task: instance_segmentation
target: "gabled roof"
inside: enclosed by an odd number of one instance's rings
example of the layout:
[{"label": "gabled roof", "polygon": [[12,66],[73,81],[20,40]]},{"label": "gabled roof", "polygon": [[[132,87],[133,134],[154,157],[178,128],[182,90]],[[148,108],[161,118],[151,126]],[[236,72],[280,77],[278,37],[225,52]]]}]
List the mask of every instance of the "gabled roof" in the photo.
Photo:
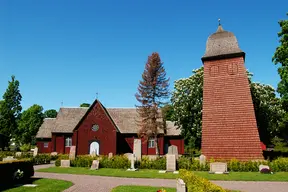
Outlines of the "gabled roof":
[{"label": "gabled roof", "polygon": [[88,109],[87,107],[76,107],[74,108],[60,108],[60,109],[57,115],[56,120],[55,126],[53,127],[52,132],[59,133],[72,133],[74,129],[79,122],[86,113]]},{"label": "gabled roof", "polygon": [[[96,99],[90,107],[71,107],[69,108],[65,107],[61,107],[58,113],[56,118],[52,119],[46,118],[40,128],[37,134],[36,138],[51,138],[51,132],[56,133],[72,133],[79,126],[86,116],[97,102],[98,102],[105,112],[109,117],[111,121],[115,126],[117,130],[121,133],[137,133],[139,129],[136,122],[139,117],[136,108],[106,108]],[[166,127],[167,131],[166,135],[174,136],[180,135],[180,129],[177,129],[177,126],[174,125],[174,122],[166,121]],[[163,133],[163,130],[159,130],[160,133]]]},{"label": "gabled roof", "polygon": [[51,129],[55,126],[56,118],[45,118],[43,121],[43,122],[36,136],[36,138],[51,138],[52,134],[51,136]]}]

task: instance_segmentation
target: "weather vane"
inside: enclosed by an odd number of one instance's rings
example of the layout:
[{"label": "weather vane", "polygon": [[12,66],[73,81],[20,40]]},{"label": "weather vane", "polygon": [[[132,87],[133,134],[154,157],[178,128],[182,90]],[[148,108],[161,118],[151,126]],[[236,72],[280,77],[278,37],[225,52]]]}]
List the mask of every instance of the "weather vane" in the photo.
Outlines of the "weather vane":
[{"label": "weather vane", "polygon": [[221,25],[220,18],[218,20],[219,25]]}]

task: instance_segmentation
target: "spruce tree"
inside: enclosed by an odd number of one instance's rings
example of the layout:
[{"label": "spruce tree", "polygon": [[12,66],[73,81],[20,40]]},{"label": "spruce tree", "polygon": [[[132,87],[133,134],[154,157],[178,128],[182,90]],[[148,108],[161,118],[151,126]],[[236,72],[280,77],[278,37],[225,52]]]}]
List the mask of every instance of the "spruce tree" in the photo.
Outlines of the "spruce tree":
[{"label": "spruce tree", "polygon": [[163,64],[159,55],[156,51],[150,56],[148,57],[143,74],[142,75],[142,79],[139,83],[138,88],[138,92],[135,96],[140,105],[136,105],[137,112],[140,118],[140,119],[137,123],[139,127],[139,136],[144,137],[146,140],[154,137],[156,152],[157,156],[159,153],[157,136],[159,132],[159,130],[164,129],[165,125],[161,119],[161,113],[159,109],[161,107],[166,103],[164,99],[167,99],[169,95],[168,86],[169,88],[169,78],[166,78],[166,73]]}]

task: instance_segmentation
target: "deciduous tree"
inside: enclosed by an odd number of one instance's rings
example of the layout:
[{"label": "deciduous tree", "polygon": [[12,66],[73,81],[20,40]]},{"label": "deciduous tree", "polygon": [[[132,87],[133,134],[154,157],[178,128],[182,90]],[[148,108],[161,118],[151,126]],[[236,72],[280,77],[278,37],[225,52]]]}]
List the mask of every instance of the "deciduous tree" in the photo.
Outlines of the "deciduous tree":
[{"label": "deciduous tree", "polygon": [[1,116],[0,121],[0,133],[6,135],[9,139],[13,137],[17,134],[17,121],[19,118],[22,108],[21,103],[22,97],[20,93],[19,86],[19,81],[15,79],[15,76],[11,76],[11,81],[8,82],[8,87],[5,92],[3,96],[3,100],[1,103],[0,112]]},{"label": "deciduous tree", "polygon": [[88,103],[83,103],[79,106],[82,107],[90,107],[90,104]]},{"label": "deciduous tree", "polygon": [[57,114],[57,111],[54,109],[48,109],[50,110],[46,110],[44,113],[44,118],[56,118]]},{"label": "deciduous tree", "polygon": [[44,115],[43,112],[43,107],[39,105],[35,104],[29,108],[22,113],[21,115],[21,119],[19,120],[18,129],[20,134],[19,135],[19,139],[21,142],[21,144],[31,144],[32,141],[35,137],[39,129],[39,128],[43,122]]},{"label": "deciduous tree", "polygon": [[158,156],[159,152],[157,135],[158,137],[159,130],[164,129],[163,121],[160,120],[161,116],[161,112],[159,112],[159,108],[163,106],[166,102],[165,101],[169,96],[168,85],[169,87],[169,78],[166,78],[166,72],[165,70],[159,54],[155,52],[148,57],[143,74],[142,75],[142,80],[139,81],[138,91],[135,96],[140,105],[136,105],[137,111],[141,121],[137,121],[139,128],[139,136],[147,139],[154,138],[155,142],[156,153]]}]

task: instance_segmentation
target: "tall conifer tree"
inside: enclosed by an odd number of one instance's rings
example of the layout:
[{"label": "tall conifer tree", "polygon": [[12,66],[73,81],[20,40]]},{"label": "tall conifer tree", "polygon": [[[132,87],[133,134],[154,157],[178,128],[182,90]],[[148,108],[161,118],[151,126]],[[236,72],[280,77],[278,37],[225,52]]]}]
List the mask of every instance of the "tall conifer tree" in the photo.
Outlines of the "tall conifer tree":
[{"label": "tall conifer tree", "polygon": [[157,137],[159,130],[164,129],[165,125],[161,119],[160,121],[161,115],[159,108],[165,104],[165,99],[167,99],[169,95],[168,86],[169,88],[169,78],[166,78],[166,73],[159,55],[156,51],[149,56],[142,76],[142,80],[140,80],[138,88],[138,92],[135,96],[140,105],[136,105],[138,116],[139,114],[140,120],[137,122],[139,126],[139,136],[148,139],[152,138],[155,142],[156,153],[158,156],[159,152],[158,145],[158,141]]}]

